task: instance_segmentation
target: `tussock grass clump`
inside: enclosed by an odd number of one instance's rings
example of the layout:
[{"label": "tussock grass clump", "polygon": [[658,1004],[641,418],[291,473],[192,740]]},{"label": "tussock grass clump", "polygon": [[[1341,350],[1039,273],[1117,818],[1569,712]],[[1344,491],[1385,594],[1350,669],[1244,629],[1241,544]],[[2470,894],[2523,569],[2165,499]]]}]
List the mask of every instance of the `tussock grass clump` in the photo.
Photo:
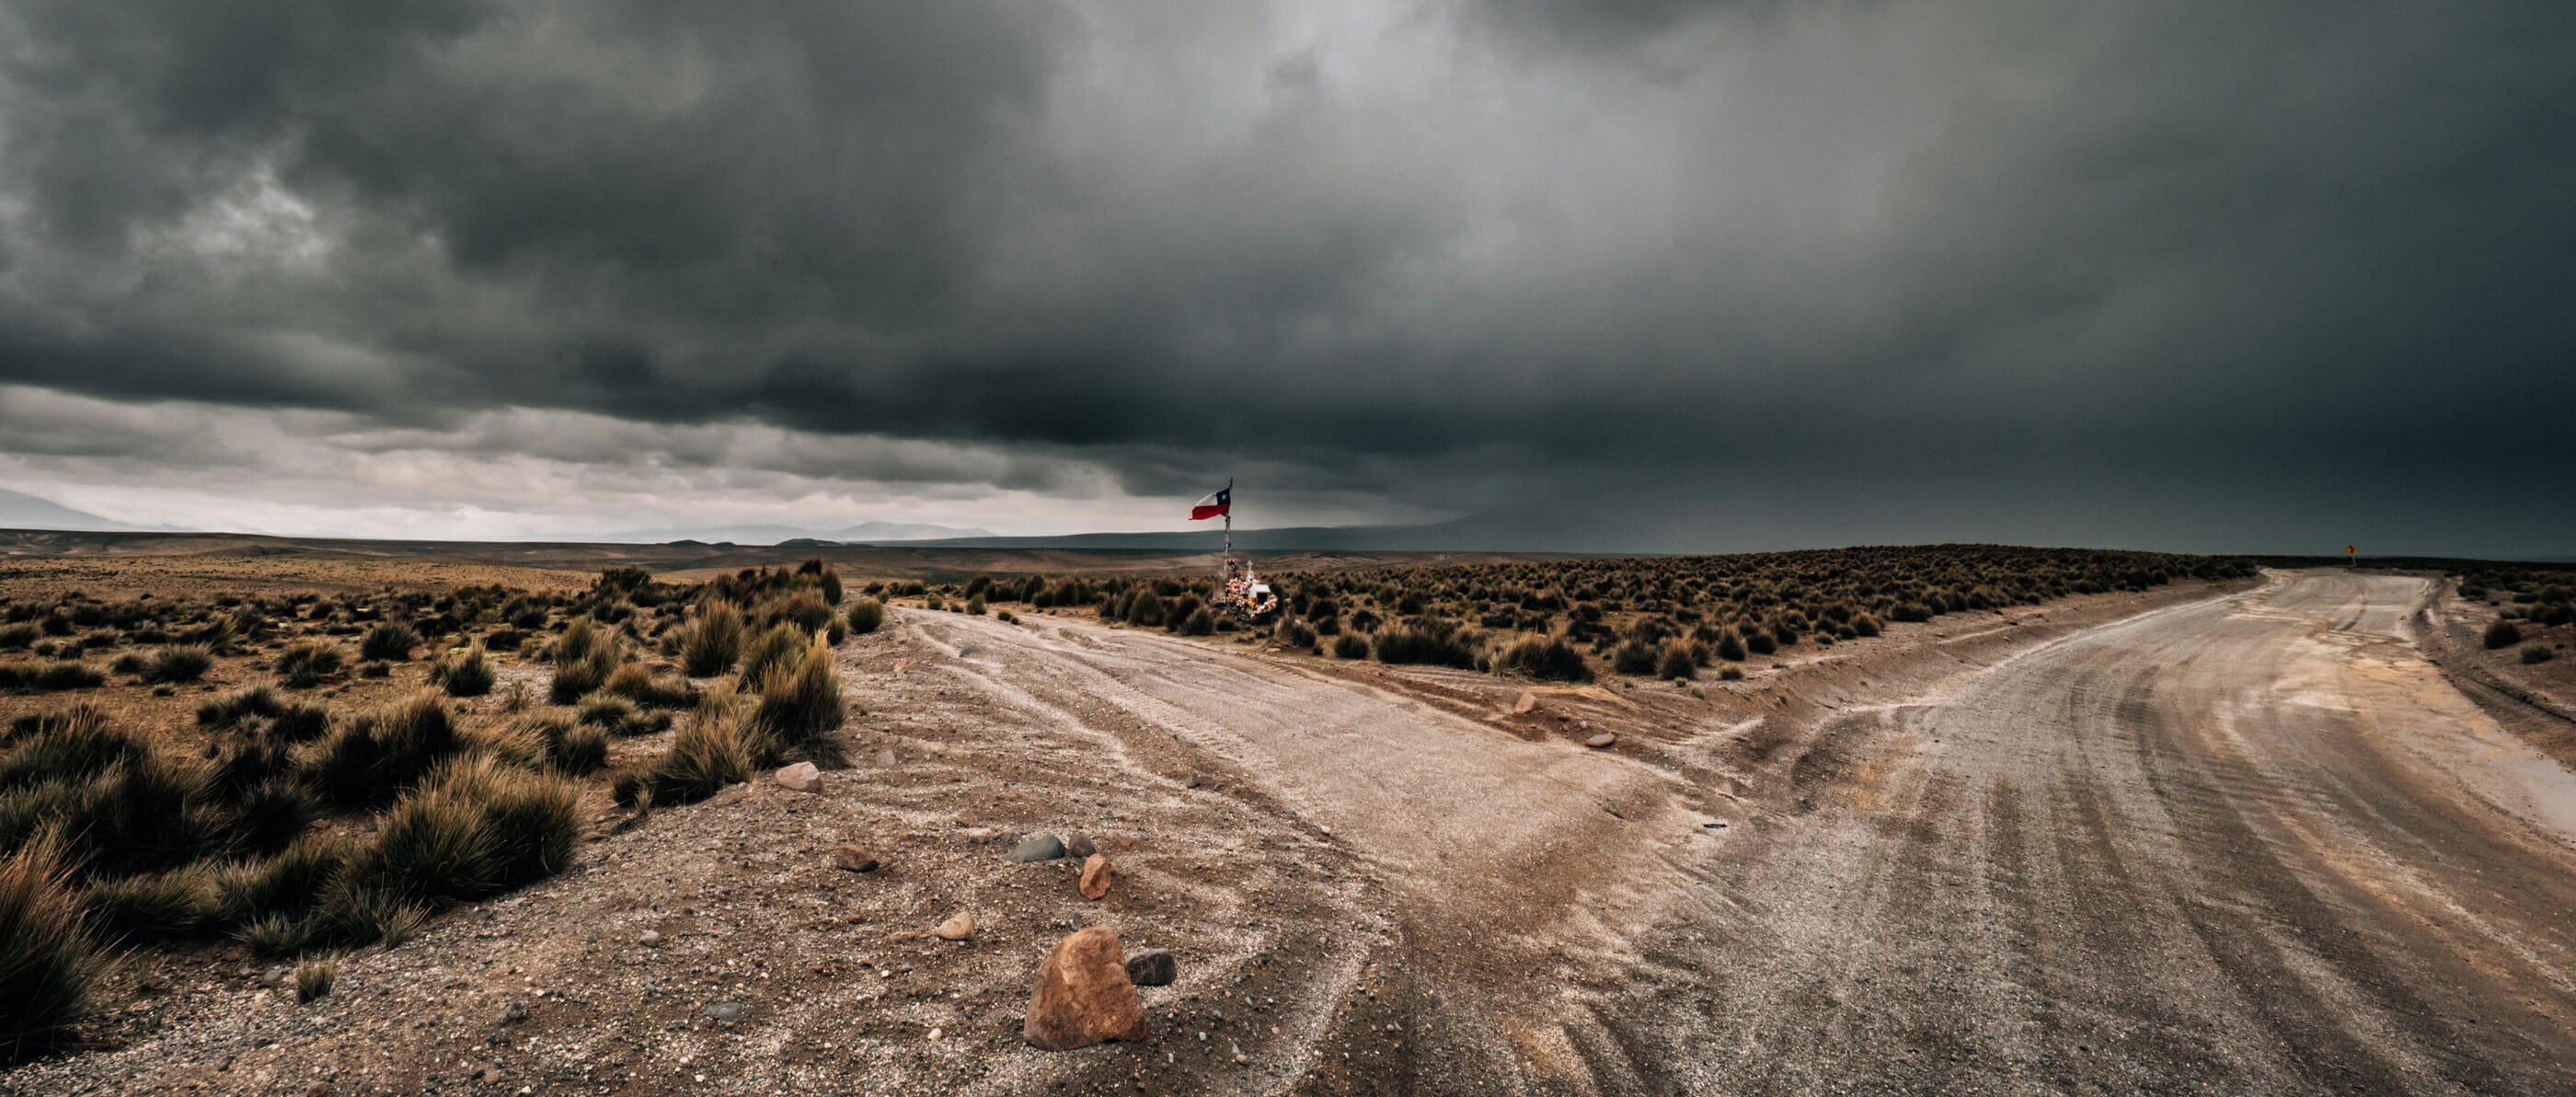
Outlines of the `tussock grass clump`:
[{"label": "tussock grass clump", "polygon": [[1475,664],[1475,653],[1454,636],[1411,626],[1397,626],[1378,633],[1368,650],[1379,662],[1391,664],[1429,664],[1471,669]]},{"label": "tussock grass clump", "polygon": [[149,683],[185,683],[197,681],[212,668],[213,654],[207,647],[188,645],[164,647],[146,663],[142,678]]},{"label": "tussock grass clump", "polygon": [[0,628],[0,650],[23,650],[31,646],[41,638],[43,634],[39,628],[33,624],[19,623]]},{"label": "tussock grass clump", "polygon": [[1166,608],[1160,597],[1149,591],[1139,591],[1129,598],[1123,612],[1125,623],[1142,627],[1160,626],[1165,622]]},{"label": "tussock grass clump", "polygon": [[1369,656],[1371,648],[1366,637],[1355,632],[1339,634],[1332,645],[1332,651],[1335,657],[1347,660],[1365,659]]},{"label": "tussock grass clump", "polygon": [[408,624],[393,621],[379,622],[365,634],[360,644],[360,658],[364,660],[400,662],[409,660],[411,649],[420,645],[422,640],[418,632]]},{"label": "tussock grass clump", "polygon": [[162,873],[91,882],[81,891],[79,900],[95,933],[107,943],[167,942],[193,937],[216,922],[219,912],[214,870],[200,862]]},{"label": "tussock grass clump", "polygon": [[851,604],[845,618],[849,631],[853,634],[863,635],[873,632],[882,625],[885,613],[884,604],[874,597],[862,597]]},{"label": "tussock grass clump", "polygon": [[621,804],[671,805],[704,799],[727,786],[749,780],[755,767],[775,759],[777,751],[774,739],[751,713],[749,704],[728,689],[709,694],[687,725],[675,736],[670,750],[618,781],[612,791]]},{"label": "tussock grass clump", "polygon": [[577,718],[580,724],[600,729],[604,734],[625,737],[655,734],[668,730],[673,721],[669,712],[643,710],[632,700],[622,695],[602,691],[583,697],[576,707]]},{"label": "tussock grass clump", "polygon": [[308,1003],[330,993],[336,977],[337,957],[313,957],[300,961],[295,971],[297,999],[299,1003]]},{"label": "tussock grass clump", "polygon": [[1611,668],[1614,673],[1627,676],[1641,676],[1654,674],[1659,653],[1655,647],[1637,641],[1631,640],[1617,645],[1610,653]]},{"label": "tussock grass clump", "polygon": [[275,670],[290,688],[309,689],[342,670],[346,661],[345,653],[338,645],[306,638],[297,641],[284,650],[275,662]]},{"label": "tussock grass clump", "polygon": [[740,613],[731,602],[711,599],[703,607],[683,637],[679,652],[685,672],[692,677],[711,677],[729,672],[741,656],[745,627]]},{"label": "tussock grass clump", "polygon": [[1516,673],[1543,680],[1574,682],[1589,682],[1594,676],[1580,651],[1561,636],[1540,637],[1528,636],[1508,644],[1495,654],[1491,666],[1496,673]]},{"label": "tussock grass clump", "polygon": [[70,1041],[75,1028],[93,1014],[93,984],[106,973],[107,963],[68,884],[63,852],[57,841],[47,837],[21,845],[0,860],[0,1065],[11,1065],[52,1052]]},{"label": "tussock grass clump", "polygon": [[293,921],[320,899],[359,852],[358,842],[342,835],[309,833],[298,838],[281,853],[264,861],[227,867],[215,876],[216,908],[222,921],[246,927],[270,917]]},{"label": "tussock grass clump", "polygon": [[789,662],[800,658],[808,646],[811,634],[791,624],[781,624],[770,629],[753,642],[741,661],[741,682],[756,688],[766,682],[773,667],[782,662]]},{"label": "tussock grass clump", "polygon": [[754,718],[785,746],[800,750],[819,761],[838,762],[838,752],[826,737],[845,723],[846,711],[830,646],[819,639],[809,643],[801,658],[776,662],[762,684],[762,695]]},{"label": "tussock grass clump", "polygon": [[2520,629],[2514,622],[2502,619],[2498,619],[2490,624],[2484,632],[2483,641],[2485,647],[2490,650],[2496,650],[2512,646],[2522,641],[2523,635]]},{"label": "tussock grass clump", "polygon": [[1697,661],[1692,650],[1686,643],[1675,641],[1665,644],[1657,662],[1655,673],[1658,678],[1666,680],[1692,680],[1697,678],[1696,670]]},{"label": "tussock grass clump", "polygon": [[548,764],[557,771],[575,777],[587,775],[605,765],[608,754],[607,731],[594,725],[569,723],[556,719],[548,719],[541,726]]},{"label": "tussock grass clump", "polygon": [[[520,768],[485,754],[463,754],[442,760],[419,788],[399,799],[383,816],[374,845],[360,854],[335,883],[330,904],[342,907],[333,917],[344,928],[363,928],[379,922],[385,900],[401,905],[441,897],[468,899],[487,897],[556,873],[569,866],[580,832],[577,785],[560,777]],[[354,919],[341,916],[354,911],[370,917]]]},{"label": "tussock grass clump", "polygon": [[315,784],[326,800],[340,807],[370,806],[390,801],[400,789],[421,779],[436,763],[465,746],[439,694],[425,691],[408,700],[358,717],[329,738],[308,769]]},{"label": "tussock grass clump", "polygon": [[105,683],[105,676],[96,670],[76,661],[63,661],[47,665],[21,664],[0,668],[0,688],[22,693],[64,691],[97,688]]},{"label": "tussock grass clump", "polygon": [[648,666],[637,662],[630,662],[619,666],[601,687],[607,692],[625,697],[641,705],[662,708],[684,708],[694,704],[696,697],[685,680],[677,677],[656,677]]},{"label": "tussock grass clump", "polygon": [[2554,650],[2545,644],[2531,643],[2523,646],[2519,651],[2519,661],[2526,665],[2533,665],[2547,662],[2554,658]]},{"label": "tussock grass clump", "polygon": [[215,730],[232,729],[273,718],[283,711],[284,704],[274,690],[266,685],[243,690],[217,700],[200,704],[194,717],[200,726]]},{"label": "tussock grass clump", "polygon": [[479,643],[450,652],[433,663],[429,673],[429,682],[442,688],[449,696],[461,698],[487,696],[498,678],[487,657],[484,649]]},{"label": "tussock grass clump", "polygon": [[619,650],[620,643],[617,637],[598,628],[588,617],[577,619],[568,626],[553,650],[554,674],[549,688],[552,704],[569,704],[601,687],[624,660]]}]

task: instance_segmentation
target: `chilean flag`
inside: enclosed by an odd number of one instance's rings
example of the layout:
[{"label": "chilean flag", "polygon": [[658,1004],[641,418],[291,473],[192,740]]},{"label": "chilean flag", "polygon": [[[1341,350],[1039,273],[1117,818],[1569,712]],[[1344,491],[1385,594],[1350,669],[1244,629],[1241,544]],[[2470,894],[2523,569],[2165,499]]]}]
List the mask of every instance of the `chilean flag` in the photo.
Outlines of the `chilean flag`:
[{"label": "chilean flag", "polygon": [[1192,506],[1191,520],[1201,520],[1230,514],[1230,495],[1231,491],[1230,487],[1206,496]]}]

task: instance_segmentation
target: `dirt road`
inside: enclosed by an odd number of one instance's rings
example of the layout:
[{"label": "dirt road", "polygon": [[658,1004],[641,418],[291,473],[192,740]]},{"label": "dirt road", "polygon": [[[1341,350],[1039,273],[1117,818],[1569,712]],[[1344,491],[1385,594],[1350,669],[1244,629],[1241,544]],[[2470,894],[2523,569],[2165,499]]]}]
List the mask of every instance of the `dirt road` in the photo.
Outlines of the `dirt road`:
[{"label": "dirt road", "polygon": [[1388,880],[1410,987],[1405,1087],[1418,1091],[1778,1093],[1880,1092],[2573,1093],[2576,1075],[2576,781],[2503,733],[2418,656],[2401,628],[2426,587],[2417,579],[2317,573],[2073,631],[1943,675],[1882,684],[1908,693],[1872,704],[1862,682],[1820,719],[1724,713],[1647,758],[1586,752],[1555,737],[1532,741],[1422,699],[1275,660],[1210,658],[1205,647],[1079,626],[1015,630],[954,617],[919,619],[929,635],[980,641],[987,688],[1040,703],[1053,692],[1112,698],[1138,730],[1196,752],[1346,842]]}]

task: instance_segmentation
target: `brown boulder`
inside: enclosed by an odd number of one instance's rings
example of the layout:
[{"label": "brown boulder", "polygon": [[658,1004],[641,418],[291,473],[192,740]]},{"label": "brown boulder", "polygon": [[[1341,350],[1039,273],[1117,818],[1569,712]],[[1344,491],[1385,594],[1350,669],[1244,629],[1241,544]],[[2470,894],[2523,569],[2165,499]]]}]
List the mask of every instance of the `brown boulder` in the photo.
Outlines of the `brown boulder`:
[{"label": "brown boulder", "polygon": [[822,776],[820,770],[812,762],[798,762],[775,771],[774,779],[779,785],[794,791],[811,793],[818,790]]},{"label": "brown boulder", "polygon": [[1519,695],[1511,710],[1514,715],[1525,715],[1534,711],[1539,703],[1539,699],[1533,692],[1523,691]]},{"label": "brown boulder", "polygon": [[976,924],[970,913],[961,912],[947,920],[934,929],[934,934],[943,940],[960,941],[970,939],[975,932]]},{"label": "brown boulder", "polygon": [[854,872],[871,872],[879,867],[878,859],[870,855],[859,846],[845,843],[837,846],[834,855],[834,863],[837,868]]},{"label": "brown boulder", "polygon": [[1128,977],[1122,947],[1114,929],[1091,925],[1060,940],[1039,972],[1023,1029],[1024,1039],[1049,1050],[1070,1050],[1110,1040],[1140,1041],[1149,1033],[1141,1003]]},{"label": "brown boulder", "polygon": [[1099,900],[1108,893],[1112,876],[1110,863],[1104,855],[1094,853],[1087,858],[1082,868],[1078,884],[1080,895],[1089,900]]}]

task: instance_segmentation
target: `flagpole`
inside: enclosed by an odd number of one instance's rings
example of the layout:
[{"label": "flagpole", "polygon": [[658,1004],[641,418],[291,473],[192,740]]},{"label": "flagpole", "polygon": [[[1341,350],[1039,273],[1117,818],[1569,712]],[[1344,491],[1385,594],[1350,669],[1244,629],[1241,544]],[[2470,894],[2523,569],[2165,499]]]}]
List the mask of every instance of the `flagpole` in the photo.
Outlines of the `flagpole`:
[{"label": "flagpole", "polygon": [[1225,521],[1224,558],[1231,560],[1231,520],[1230,497],[1231,489],[1234,485],[1234,480],[1230,476],[1228,488],[1228,506],[1223,517]]}]

